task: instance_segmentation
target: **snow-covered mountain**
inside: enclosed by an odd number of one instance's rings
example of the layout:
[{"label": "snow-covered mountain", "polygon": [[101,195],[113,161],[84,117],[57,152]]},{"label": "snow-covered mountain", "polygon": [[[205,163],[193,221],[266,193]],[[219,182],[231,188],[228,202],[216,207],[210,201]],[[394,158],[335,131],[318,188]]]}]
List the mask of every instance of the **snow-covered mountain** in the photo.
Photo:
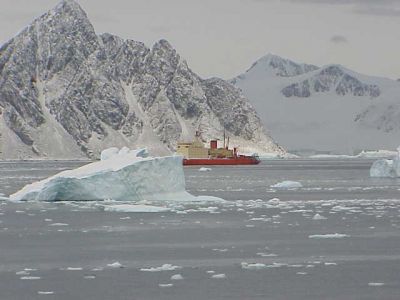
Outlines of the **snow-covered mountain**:
[{"label": "snow-covered mountain", "polygon": [[249,70],[231,80],[253,104],[265,125],[267,126],[278,143],[290,150],[309,150],[330,151],[340,153],[352,154],[363,149],[394,149],[398,146],[400,139],[400,85],[398,81],[359,74],[339,65],[331,65],[320,67],[304,64],[299,64],[284,58],[270,54],[258,60]]},{"label": "snow-covered mountain", "polygon": [[64,0],[57,7],[41,16],[16,36],[0,48],[0,125],[2,158],[26,158],[30,157],[71,158],[97,156],[102,149],[110,146],[149,147],[150,152],[157,154],[171,153],[179,140],[191,140],[196,131],[200,131],[204,140],[222,136],[224,125],[230,137],[231,144],[237,144],[241,151],[284,152],[266,133],[256,112],[239,90],[228,82],[217,78],[203,79],[190,70],[186,62],[166,40],[160,40],[150,49],[142,43],[131,40],[125,40],[110,34],[97,35],[86,14],[74,0]]}]

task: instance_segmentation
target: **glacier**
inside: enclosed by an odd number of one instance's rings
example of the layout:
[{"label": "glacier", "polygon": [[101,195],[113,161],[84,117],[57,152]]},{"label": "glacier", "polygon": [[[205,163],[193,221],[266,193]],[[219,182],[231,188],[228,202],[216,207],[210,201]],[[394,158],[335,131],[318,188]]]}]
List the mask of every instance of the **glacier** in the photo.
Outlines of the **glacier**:
[{"label": "glacier", "polygon": [[185,181],[181,156],[147,157],[146,149],[131,150],[124,148],[117,151],[114,148],[103,150],[102,160],[87,164],[76,169],[64,171],[48,178],[28,185],[10,196],[10,201],[98,201],[110,199],[117,201],[206,201],[222,200],[214,197],[200,196],[196,197],[187,192],[185,188]]}]

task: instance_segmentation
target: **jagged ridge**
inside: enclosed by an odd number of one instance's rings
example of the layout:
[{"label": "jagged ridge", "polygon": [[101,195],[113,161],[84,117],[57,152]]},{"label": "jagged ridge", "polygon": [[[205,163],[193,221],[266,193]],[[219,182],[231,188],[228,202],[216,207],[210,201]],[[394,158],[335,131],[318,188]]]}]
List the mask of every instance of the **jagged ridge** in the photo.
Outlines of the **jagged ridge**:
[{"label": "jagged ridge", "polygon": [[[3,118],[3,139],[10,139],[3,157],[26,156],[34,152],[40,156],[59,157],[82,155],[96,156],[102,148],[112,145],[147,146],[156,153],[168,153],[174,149],[178,140],[193,138],[195,130],[201,130],[204,140],[221,135],[224,125],[234,141],[244,148],[265,152],[283,152],[265,132],[255,111],[237,88],[219,79],[204,80],[191,71],[187,64],[166,40],[160,40],[150,49],[140,42],[125,40],[110,34],[97,35],[82,8],[74,0],[64,0],[54,9],[40,17],[0,49],[0,106]],[[20,153],[12,152],[12,147],[20,148]]]}]

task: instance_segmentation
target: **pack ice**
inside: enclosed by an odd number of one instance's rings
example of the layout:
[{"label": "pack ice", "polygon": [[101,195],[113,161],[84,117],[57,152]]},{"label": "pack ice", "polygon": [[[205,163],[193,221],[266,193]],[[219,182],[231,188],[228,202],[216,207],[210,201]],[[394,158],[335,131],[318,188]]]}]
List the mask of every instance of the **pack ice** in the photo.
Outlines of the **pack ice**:
[{"label": "pack ice", "polygon": [[128,201],[153,200],[157,201],[170,200],[202,201],[201,197],[196,197],[186,192],[181,156],[149,157],[146,149],[130,150],[126,147],[121,149],[112,148],[104,150],[99,161],[88,164],[76,169],[64,171],[41,181],[30,184],[10,196],[10,201],[94,201],[108,199],[119,201]]},{"label": "pack ice", "polygon": [[400,177],[400,145],[397,149],[397,153],[396,156],[392,159],[380,159],[374,162],[371,167],[370,170],[370,176],[373,177]]}]

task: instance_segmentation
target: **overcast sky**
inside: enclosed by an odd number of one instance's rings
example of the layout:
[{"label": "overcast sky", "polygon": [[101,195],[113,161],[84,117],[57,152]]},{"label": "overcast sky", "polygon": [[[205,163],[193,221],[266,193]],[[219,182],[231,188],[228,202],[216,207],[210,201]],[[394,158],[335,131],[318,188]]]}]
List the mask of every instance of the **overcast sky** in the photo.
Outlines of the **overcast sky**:
[{"label": "overcast sky", "polygon": [[[189,66],[203,77],[218,76],[224,78],[231,78],[243,72],[258,58],[270,52],[300,62],[312,63],[318,65],[337,63],[362,73],[400,79],[400,0],[77,0],[87,13],[98,33],[108,32],[143,42],[150,46],[156,41],[162,38],[167,39],[188,62]],[[55,6],[60,1],[54,0],[0,0],[0,44],[6,41],[27,25],[36,17]]]}]

